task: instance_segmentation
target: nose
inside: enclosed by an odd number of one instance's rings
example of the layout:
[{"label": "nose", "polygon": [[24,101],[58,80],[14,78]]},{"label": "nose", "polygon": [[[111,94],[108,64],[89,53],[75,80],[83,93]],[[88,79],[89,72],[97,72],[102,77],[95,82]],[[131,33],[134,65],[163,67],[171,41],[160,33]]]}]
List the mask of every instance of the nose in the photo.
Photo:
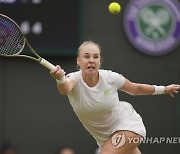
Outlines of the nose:
[{"label": "nose", "polygon": [[92,63],[94,62],[94,58],[92,57],[91,56],[89,60],[91,64]]}]

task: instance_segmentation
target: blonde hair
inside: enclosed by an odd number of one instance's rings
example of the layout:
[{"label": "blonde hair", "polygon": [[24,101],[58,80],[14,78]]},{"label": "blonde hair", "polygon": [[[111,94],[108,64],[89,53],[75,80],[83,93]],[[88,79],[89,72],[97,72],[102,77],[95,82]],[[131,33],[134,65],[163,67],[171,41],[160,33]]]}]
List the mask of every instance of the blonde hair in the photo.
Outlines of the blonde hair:
[{"label": "blonde hair", "polygon": [[81,50],[83,46],[89,45],[93,45],[98,47],[100,52],[100,56],[101,54],[101,48],[99,44],[92,41],[84,41],[79,47],[77,53],[77,57],[78,57]]}]

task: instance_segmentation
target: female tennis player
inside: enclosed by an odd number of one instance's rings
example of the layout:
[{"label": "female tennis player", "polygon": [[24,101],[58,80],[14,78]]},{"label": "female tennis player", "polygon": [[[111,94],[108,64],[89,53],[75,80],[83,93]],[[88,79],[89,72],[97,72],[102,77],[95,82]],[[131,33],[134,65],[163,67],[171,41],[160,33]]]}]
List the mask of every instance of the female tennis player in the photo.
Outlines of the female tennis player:
[{"label": "female tennis player", "polygon": [[[101,154],[142,154],[138,148],[140,142],[137,142],[137,138],[139,141],[146,136],[146,131],[141,117],[133,108],[129,103],[119,100],[118,94],[118,90],[123,91],[131,95],[147,95],[168,94],[172,97],[179,91],[180,85],[174,84],[166,86],[157,86],[145,84],[135,83],[131,82],[122,75],[118,73],[107,70],[100,69],[101,61],[101,51],[100,46],[96,43],[89,41],[85,41],[87,42],[82,43],[78,49],[77,64],[79,66],[80,70],[76,72],[72,72],[64,77],[65,72],[59,65],[54,69],[50,72],[53,78],[55,78],[57,82],[57,86],[60,94],[69,96],[68,97],[71,105],[74,111],[83,125],[87,130],[95,139],[97,143],[101,149]],[[135,139],[136,142],[131,142]]]}]

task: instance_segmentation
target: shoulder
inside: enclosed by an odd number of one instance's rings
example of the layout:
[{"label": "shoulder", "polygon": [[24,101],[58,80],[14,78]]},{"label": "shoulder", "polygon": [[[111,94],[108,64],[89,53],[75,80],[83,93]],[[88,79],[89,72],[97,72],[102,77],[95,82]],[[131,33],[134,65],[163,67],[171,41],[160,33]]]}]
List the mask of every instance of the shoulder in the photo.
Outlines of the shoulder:
[{"label": "shoulder", "polygon": [[67,76],[75,75],[79,75],[80,73],[80,71],[74,71],[76,72],[71,72],[66,75]]},{"label": "shoulder", "polygon": [[106,70],[100,69],[99,72],[100,77],[104,80],[106,80],[106,82],[112,82],[113,80],[113,72],[110,70]]},{"label": "shoulder", "polygon": [[76,81],[76,79],[77,81],[80,76],[81,72],[79,71],[75,71],[77,72],[72,72],[66,75],[67,78],[70,78]]},{"label": "shoulder", "polygon": [[111,75],[113,73],[111,72],[113,71],[109,70],[100,69],[99,72],[100,74],[107,75]]},{"label": "shoulder", "polygon": [[106,82],[110,83],[114,83],[117,87],[119,89],[124,85],[125,81],[125,79],[123,75],[119,73],[111,71],[112,70],[100,70],[100,75],[105,81],[106,79]]},{"label": "shoulder", "polygon": [[120,76],[121,78],[122,74],[115,72],[111,70],[106,70],[100,69],[99,71],[100,75],[105,76],[112,77],[113,78],[115,76]]}]

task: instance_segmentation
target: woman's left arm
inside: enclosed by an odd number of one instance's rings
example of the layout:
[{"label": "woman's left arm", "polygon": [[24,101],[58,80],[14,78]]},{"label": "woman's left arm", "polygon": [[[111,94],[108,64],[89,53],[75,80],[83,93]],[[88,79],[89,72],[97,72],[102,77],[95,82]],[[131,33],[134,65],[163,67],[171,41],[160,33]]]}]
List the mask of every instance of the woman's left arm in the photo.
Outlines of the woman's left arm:
[{"label": "woman's left arm", "polygon": [[174,94],[178,93],[180,89],[180,85],[176,84],[172,84],[167,86],[156,86],[147,84],[135,83],[132,82],[127,79],[125,79],[125,82],[121,90],[131,95],[149,95],[164,94],[168,94],[172,97],[174,97]]}]

